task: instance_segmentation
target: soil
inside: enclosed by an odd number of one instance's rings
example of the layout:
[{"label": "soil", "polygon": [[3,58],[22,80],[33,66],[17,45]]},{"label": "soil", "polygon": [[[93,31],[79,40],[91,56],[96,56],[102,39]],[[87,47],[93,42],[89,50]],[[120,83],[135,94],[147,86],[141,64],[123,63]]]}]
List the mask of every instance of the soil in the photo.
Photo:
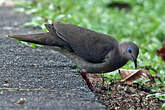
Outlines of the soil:
[{"label": "soil", "polygon": [[106,107],[110,110],[130,110],[128,109],[132,108],[132,110],[158,110],[162,107],[163,101],[159,100],[158,98],[152,97],[147,97],[147,95],[151,94],[151,90],[149,88],[145,88],[145,87],[140,88],[136,85],[128,85],[118,82],[120,81],[113,83],[106,83],[106,81],[103,85],[103,81],[100,74],[90,74],[92,75],[88,75],[88,76],[95,86],[97,88],[103,89],[103,88],[105,89],[101,91],[103,92],[97,93],[95,93],[98,98],[98,99],[102,104],[106,105]]}]

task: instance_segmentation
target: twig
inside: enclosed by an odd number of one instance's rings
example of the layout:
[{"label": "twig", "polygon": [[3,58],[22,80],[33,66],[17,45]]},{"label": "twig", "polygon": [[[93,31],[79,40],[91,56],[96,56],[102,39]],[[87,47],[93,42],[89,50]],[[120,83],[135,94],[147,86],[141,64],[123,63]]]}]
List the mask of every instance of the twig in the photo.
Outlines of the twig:
[{"label": "twig", "polygon": [[0,88],[0,90],[4,90],[13,91],[33,91],[38,92],[36,91],[41,92],[56,92],[56,90],[48,89],[36,89],[24,88],[25,89],[21,88]]}]

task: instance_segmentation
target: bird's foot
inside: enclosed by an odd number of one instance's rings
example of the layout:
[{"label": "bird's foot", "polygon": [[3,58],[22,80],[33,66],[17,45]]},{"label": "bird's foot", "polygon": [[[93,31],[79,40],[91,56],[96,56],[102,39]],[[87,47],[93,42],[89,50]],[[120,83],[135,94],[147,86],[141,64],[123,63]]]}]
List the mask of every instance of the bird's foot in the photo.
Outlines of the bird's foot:
[{"label": "bird's foot", "polygon": [[93,85],[90,81],[86,74],[86,69],[85,71],[84,69],[80,71],[81,76],[82,76],[89,88],[92,92],[96,92],[97,93],[102,91],[102,89],[97,88],[93,87]]},{"label": "bird's foot", "polygon": [[101,90],[107,91],[108,90],[105,86],[105,82],[106,78],[104,75],[104,73],[101,74],[102,82]]}]

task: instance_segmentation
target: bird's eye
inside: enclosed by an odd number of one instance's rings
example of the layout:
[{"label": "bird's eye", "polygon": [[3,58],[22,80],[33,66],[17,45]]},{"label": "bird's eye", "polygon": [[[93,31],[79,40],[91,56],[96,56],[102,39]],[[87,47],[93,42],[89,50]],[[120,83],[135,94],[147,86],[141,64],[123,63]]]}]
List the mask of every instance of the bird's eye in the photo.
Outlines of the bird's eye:
[{"label": "bird's eye", "polygon": [[131,53],[132,53],[132,48],[128,48],[128,52]]}]

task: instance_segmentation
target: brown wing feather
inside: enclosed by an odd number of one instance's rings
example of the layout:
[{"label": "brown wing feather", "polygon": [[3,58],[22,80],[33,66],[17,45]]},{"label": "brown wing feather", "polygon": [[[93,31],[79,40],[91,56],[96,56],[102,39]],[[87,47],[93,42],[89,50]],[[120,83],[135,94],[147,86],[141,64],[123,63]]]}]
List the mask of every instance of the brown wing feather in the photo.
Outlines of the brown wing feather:
[{"label": "brown wing feather", "polygon": [[54,27],[57,33],[59,33],[68,43],[76,54],[85,59],[88,61],[97,63],[103,62],[104,59],[107,54],[117,45],[118,45],[118,43],[115,39],[110,36],[103,34],[98,33],[81,27],[70,24],[66,24],[59,22],[55,22],[54,25]]}]

